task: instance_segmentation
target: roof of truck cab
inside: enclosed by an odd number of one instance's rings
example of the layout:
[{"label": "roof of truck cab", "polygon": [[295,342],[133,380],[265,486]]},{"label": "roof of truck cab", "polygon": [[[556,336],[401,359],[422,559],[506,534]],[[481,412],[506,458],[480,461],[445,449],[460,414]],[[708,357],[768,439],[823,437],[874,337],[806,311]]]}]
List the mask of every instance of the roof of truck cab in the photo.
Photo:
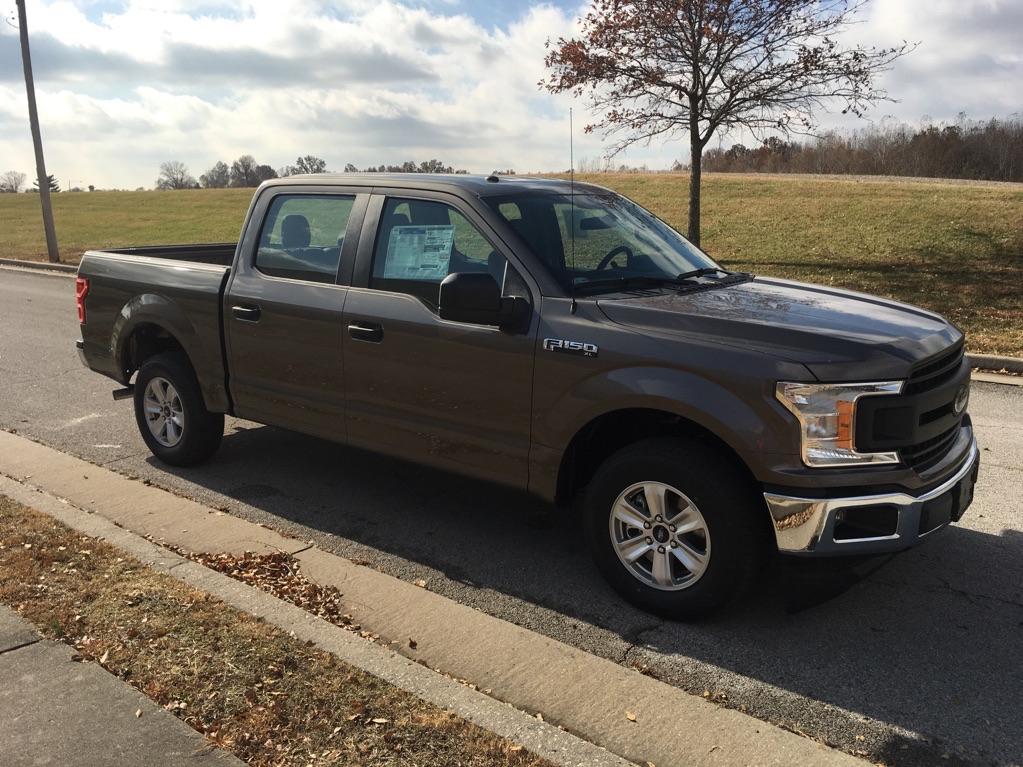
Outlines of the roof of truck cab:
[{"label": "roof of truck cab", "polygon": [[[332,186],[398,188],[454,192],[482,197],[512,195],[526,193],[568,194],[573,190],[569,180],[511,175],[490,176],[462,174],[388,173],[363,172],[359,173],[332,173],[295,175],[266,181],[263,186],[274,186],[296,184],[311,184]],[[577,182],[573,185],[575,193],[607,193],[608,189],[592,184]]]}]

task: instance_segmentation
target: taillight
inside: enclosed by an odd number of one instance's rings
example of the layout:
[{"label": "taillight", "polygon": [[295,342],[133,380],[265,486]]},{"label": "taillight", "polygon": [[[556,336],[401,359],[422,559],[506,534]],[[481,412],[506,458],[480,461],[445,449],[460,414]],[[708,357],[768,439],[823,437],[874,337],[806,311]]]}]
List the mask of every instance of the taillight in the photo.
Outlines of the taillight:
[{"label": "taillight", "polygon": [[86,317],[85,300],[89,291],[89,282],[87,278],[77,277],[75,286],[76,300],[76,305],[79,322],[83,326],[86,322]]}]

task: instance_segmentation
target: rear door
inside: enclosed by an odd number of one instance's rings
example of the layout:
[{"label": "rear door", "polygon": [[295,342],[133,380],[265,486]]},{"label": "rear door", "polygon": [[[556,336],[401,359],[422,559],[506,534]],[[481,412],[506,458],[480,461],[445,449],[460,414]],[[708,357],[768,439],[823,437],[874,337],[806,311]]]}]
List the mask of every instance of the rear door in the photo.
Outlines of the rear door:
[{"label": "rear door", "polygon": [[284,186],[267,190],[254,206],[239,257],[225,295],[224,318],[231,394],[237,416],[343,441],[345,404],[341,329],[342,315],[360,227],[368,196],[356,188]]},{"label": "rear door", "polygon": [[356,272],[344,310],[348,440],[354,444],[404,458],[520,487],[527,485],[534,344],[538,323],[534,309],[528,331],[512,333],[494,327],[441,320],[436,310],[440,281],[452,271],[490,272],[508,295],[526,296],[535,308],[538,291],[510,259],[514,257],[469,205],[451,195],[401,192],[389,196],[375,195],[369,206],[359,250]]}]

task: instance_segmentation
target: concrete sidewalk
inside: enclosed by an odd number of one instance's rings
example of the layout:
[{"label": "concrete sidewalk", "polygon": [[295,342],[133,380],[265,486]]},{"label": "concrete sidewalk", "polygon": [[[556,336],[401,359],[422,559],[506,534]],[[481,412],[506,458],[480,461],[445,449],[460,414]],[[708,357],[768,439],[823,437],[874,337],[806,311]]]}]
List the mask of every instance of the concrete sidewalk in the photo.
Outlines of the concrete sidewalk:
[{"label": "concrete sidewalk", "polygon": [[196,731],[96,664],[72,661],[72,648],[40,638],[33,628],[10,609],[0,605],[0,732],[2,736],[2,762],[5,767],[41,767],[47,765],[75,765],[79,767],[174,767],[187,764],[202,767],[244,765],[230,753],[214,748]]},{"label": "concrete sidewalk", "polygon": [[[0,430],[0,471],[12,479],[0,479],[0,491],[89,535],[96,536],[242,610],[288,630],[368,672],[451,711],[560,764],[605,764],[612,753],[636,764],[788,767],[793,764],[862,765],[859,759],[731,709],[727,709],[632,670],[460,604],[439,595],[232,516],[220,515],[201,505]],[[190,551],[284,550],[296,556],[307,576],[321,584],[337,586],[358,622],[408,658],[319,620],[305,611],[179,557],[139,538],[138,534]],[[428,668],[474,684],[473,689],[449,682]],[[559,724],[578,737],[573,738],[548,724]],[[406,647],[410,636],[417,640],[414,651]],[[523,712],[541,712],[541,721]]]}]

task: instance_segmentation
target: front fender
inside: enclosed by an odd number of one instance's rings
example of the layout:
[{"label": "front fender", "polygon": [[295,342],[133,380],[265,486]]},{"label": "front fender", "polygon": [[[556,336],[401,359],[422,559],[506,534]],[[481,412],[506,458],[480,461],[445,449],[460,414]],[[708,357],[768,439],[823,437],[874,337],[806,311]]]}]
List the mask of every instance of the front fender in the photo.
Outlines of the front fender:
[{"label": "front fender", "polygon": [[[584,380],[554,403],[547,415],[549,427],[546,431],[552,447],[563,451],[580,429],[595,419],[615,411],[637,408],[657,410],[685,418],[712,432],[748,463],[747,456],[771,448],[770,439],[777,424],[769,423],[776,414],[781,419],[782,414],[769,407],[766,420],[763,407],[751,407],[751,398],[732,388],[688,371],[651,366],[636,366],[602,371]],[[756,391],[756,402],[762,402],[762,392]]]}]

